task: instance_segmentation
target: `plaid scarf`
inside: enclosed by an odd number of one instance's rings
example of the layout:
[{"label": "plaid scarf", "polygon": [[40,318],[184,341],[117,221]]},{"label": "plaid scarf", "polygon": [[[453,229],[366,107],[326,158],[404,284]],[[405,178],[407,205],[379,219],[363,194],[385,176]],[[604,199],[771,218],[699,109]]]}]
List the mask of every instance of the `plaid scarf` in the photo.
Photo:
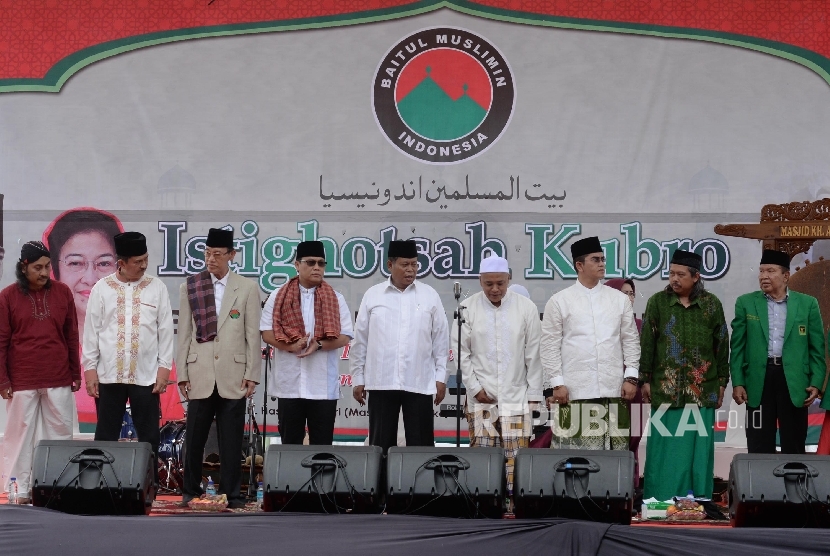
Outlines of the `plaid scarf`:
[{"label": "plaid scarf", "polygon": [[[299,277],[294,277],[285,284],[279,291],[275,300],[273,316],[273,328],[276,340],[288,343],[294,343],[305,335],[305,327],[303,319],[299,281]],[[314,304],[315,326],[313,333],[312,341],[338,338],[341,332],[339,306],[335,292],[332,287],[324,281],[314,290]]]},{"label": "plaid scarf", "polygon": [[196,328],[196,339],[199,344],[213,340],[217,335],[217,309],[215,305],[214,289],[210,271],[204,271],[198,274],[192,275],[186,279],[188,299]]}]

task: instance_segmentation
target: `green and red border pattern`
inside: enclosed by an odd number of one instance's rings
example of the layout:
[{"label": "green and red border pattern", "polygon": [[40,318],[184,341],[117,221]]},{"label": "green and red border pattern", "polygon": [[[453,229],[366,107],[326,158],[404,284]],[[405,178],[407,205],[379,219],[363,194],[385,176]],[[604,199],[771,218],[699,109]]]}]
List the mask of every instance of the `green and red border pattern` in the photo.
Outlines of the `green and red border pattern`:
[{"label": "green and red border pattern", "polygon": [[624,33],[713,42],[763,52],[799,63],[814,71],[830,84],[830,2],[817,0],[447,0],[83,0],[0,0],[0,92],[58,92],[71,76],[96,61],[144,47],[190,39],[356,25],[401,18],[447,9],[484,18],[520,24],[590,31]]}]

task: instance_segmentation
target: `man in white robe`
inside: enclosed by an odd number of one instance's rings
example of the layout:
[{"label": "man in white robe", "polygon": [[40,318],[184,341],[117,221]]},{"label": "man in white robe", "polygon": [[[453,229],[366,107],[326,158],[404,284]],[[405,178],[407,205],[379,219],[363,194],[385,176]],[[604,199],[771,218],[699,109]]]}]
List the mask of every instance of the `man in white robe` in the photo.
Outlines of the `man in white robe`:
[{"label": "man in white robe", "polygon": [[545,376],[544,385],[548,408],[559,409],[554,414],[552,447],[556,448],[628,450],[630,421],[628,402],[635,396],[638,386],[640,343],[631,301],[624,293],[600,283],[605,275],[605,257],[598,237],[589,237],[576,242],[570,247],[578,277],[575,284],[553,295],[546,305],[542,323],[541,358]]},{"label": "man in white robe", "polygon": [[[467,394],[466,414],[469,426],[471,447],[504,447],[506,462],[507,494],[512,495],[515,456],[519,449],[528,447],[532,429],[531,404],[535,406],[541,401],[542,381],[542,370],[539,351],[541,328],[538,309],[531,300],[509,289],[509,271],[507,259],[493,256],[482,260],[480,268],[480,283],[482,291],[473,295],[461,304],[462,319],[460,357],[463,381]],[[453,327],[453,345],[457,345],[458,325]]]},{"label": "man in white robe", "polygon": [[158,452],[160,405],[159,394],[165,392],[173,360],[174,340],[172,313],[167,287],[158,278],[145,273],[148,263],[146,238],[138,232],[125,232],[114,237],[117,259],[117,271],[99,280],[91,290],[85,322],[82,346],[82,359],[87,393],[96,399],[97,417],[95,440],[115,441],[119,439],[126,403],[130,402],[131,414],[139,441],[151,443],[154,453]]}]

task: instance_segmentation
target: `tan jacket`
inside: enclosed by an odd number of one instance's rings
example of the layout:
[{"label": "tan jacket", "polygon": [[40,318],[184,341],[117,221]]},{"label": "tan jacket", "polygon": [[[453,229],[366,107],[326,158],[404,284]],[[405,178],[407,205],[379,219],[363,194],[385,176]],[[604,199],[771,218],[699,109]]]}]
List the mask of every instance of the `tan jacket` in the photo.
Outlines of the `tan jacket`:
[{"label": "tan jacket", "polygon": [[[261,342],[259,328],[261,306],[257,282],[231,272],[217,316],[217,326],[218,334],[214,341],[199,344],[196,340],[196,329],[188,299],[186,283],[181,284],[178,329],[177,374],[179,382],[190,381],[189,399],[203,399],[211,396],[215,384],[221,397],[227,399],[241,399],[246,391],[242,386],[243,379],[259,383],[261,370]],[[239,314],[237,318],[230,317],[232,311]]]}]

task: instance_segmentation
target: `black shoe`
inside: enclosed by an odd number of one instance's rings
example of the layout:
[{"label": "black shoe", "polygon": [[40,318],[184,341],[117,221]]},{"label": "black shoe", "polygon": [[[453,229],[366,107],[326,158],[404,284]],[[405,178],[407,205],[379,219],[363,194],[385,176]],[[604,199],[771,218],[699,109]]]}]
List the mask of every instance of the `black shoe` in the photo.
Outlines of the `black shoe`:
[{"label": "black shoe", "polygon": [[242,509],[246,507],[247,503],[244,498],[237,498],[231,499],[228,503],[228,509]]},{"label": "black shoe", "polygon": [[189,507],[189,502],[195,498],[197,497],[192,495],[187,494],[183,494],[182,496],[182,500],[180,501],[175,504],[179,507],[185,508]]}]

